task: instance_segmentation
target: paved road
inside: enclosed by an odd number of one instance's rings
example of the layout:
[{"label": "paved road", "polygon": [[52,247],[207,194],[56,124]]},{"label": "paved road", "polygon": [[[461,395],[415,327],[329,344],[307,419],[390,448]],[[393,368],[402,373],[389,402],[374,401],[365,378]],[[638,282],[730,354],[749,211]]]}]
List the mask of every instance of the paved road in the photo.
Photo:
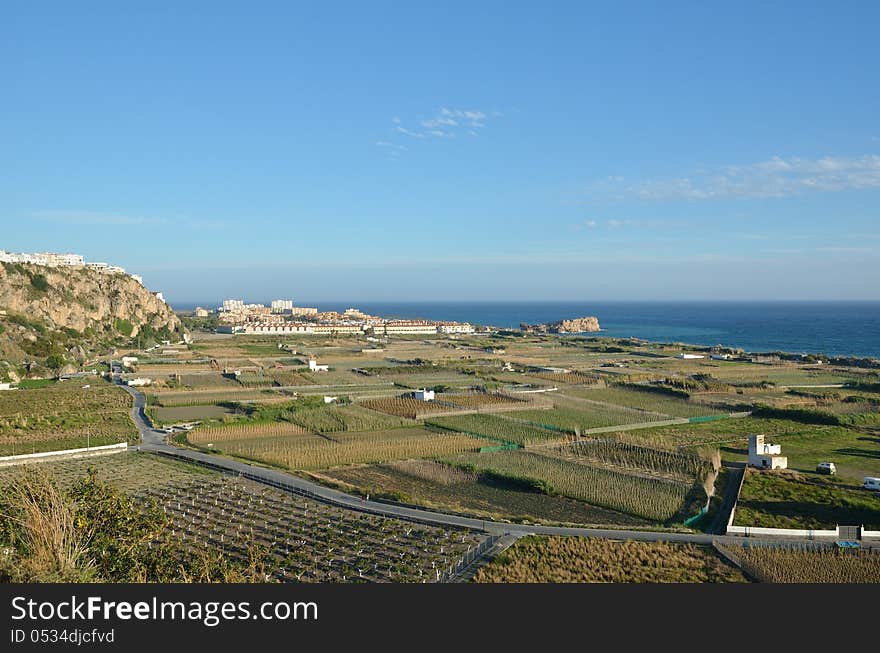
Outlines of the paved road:
[{"label": "paved road", "polygon": [[[167,443],[165,434],[153,428],[144,412],[145,396],[133,388],[122,386],[135,399],[131,414],[143,440],[140,449],[197,463],[301,494],[317,500],[353,510],[440,526],[469,528],[490,534],[519,536],[532,534],[566,536],[595,537],[620,540],[661,541],[710,545],[714,540],[724,543],[741,543],[743,538],[720,536],[711,534],[548,526],[510,523],[486,520],[393,504],[365,500],[284,472],[201,452],[177,447]],[[756,538],[748,538],[753,542],[757,542]]]}]

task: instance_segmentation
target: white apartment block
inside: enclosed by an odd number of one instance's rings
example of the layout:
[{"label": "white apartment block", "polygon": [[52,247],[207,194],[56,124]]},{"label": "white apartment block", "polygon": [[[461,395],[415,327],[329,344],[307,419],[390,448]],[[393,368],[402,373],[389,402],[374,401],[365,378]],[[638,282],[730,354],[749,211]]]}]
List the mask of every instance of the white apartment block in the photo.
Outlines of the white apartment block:
[{"label": "white apartment block", "polygon": [[0,250],[0,262],[17,263],[26,263],[51,267],[81,267],[85,265],[84,257],[80,255],[69,253],[63,254],[47,252],[31,253],[13,253]]},{"label": "white apartment block", "polygon": [[387,322],[382,325],[374,325],[372,328],[374,334],[380,334],[391,335],[398,334],[402,335],[409,334],[420,334],[425,335],[437,333],[438,328],[435,324],[424,321],[395,321],[393,322]]},{"label": "white apartment block", "polygon": [[472,334],[475,330],[471,324],[467,323],[441,323],[437,325],[437,332],[444,334]]},{"label": "white apartment block", "polygon": [[233,299],[225,299],[222,304],[222,309],[224,312],[228,312],[236,310],[244,310],[245,305],[243,300]]},{"label": "white apartment block", "polygon": [[[105,262],[86,262],[82,255],[71,253],[40,252],[36,253],[14,253],[0,250],[0,262],[13,263],[23,263],[53,268],[62,267],[82,267],[111,274],[127,274],[125,269],[119,266],[112,266]],[[131,278],[143,285],[143,278],[138,275],[130,274]]]},{"label": "white apartment block", "polygon": [[281,313],[287,311],[292,311],[293,307],[293,300],[276,299],[271,301],[271,311],[274,313]]}]

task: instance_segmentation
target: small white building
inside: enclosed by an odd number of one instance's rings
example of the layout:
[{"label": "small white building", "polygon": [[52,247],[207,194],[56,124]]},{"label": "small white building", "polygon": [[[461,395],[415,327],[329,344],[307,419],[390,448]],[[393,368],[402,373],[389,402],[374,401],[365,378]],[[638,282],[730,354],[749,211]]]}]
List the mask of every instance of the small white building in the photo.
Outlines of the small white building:
[{"label": "small white building", "polygon": [[309,359],[308,363],[308,367],[310,371],[319,372],[329,372],[329,365],[323,364],[318,364],[316,359]]},{"label": "small white building", "polygon": [[715,360],[726,361],[731,359],[733,357],[729,354],[723,353],[714,353],[710,355],[710,359]]},{"label": "small white building", "polygon": [[8,390],[12,390],[12,384],[8,382],[3,382],[5,383],[0,383],[0,391]]},{"label": "small white building", "polygon": [[765,444],[763,434],[749,434],[748,457],[748,463],[750,466],[762,469],[787,469],[787,457],[781,455],[781,445],[777,444]]},{"label": "small white building", "polygon": [[433,401],[435,398],[435,391],[433,390],[421,389],[414,392],[415,399],[425,401]]},{"label": "small white building", "polygon": [[128,386],[133,387],[139,387],[148,386],[152,384],[152,379],[148,378],[133,378],[135,379],[130,379],[126,382]]},{"label": "small white building", "polygon": [[130,368],[139,361],[138,357],[130,356],[123,356],[121,360],[123,367]]},{"label": "small white building", "polygon": [[339,400],[337,396],[324,396],[323,398],[324,404],[328,404],[334,403]]},{"label": "small white building", "polygon": [[697,359],[701,359],[705,358],[705,355],[700,354],[686,353],[682,352],[675,356],[679,359],[690,360]]}]

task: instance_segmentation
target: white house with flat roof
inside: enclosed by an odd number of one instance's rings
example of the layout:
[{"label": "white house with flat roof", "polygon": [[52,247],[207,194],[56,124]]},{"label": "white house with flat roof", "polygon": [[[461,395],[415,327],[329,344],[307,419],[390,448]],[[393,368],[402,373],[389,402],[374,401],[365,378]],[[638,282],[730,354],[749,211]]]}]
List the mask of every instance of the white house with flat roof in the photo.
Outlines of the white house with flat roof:
[{"label": "white house with flat roof", "polygon": [[764,442],[765,435],[761,434],[749,434],[748,457],[748,462],[750,466],[762,469],[787,469],[787,457],[781,455],[781,445],[777,444],[768,444]]}]

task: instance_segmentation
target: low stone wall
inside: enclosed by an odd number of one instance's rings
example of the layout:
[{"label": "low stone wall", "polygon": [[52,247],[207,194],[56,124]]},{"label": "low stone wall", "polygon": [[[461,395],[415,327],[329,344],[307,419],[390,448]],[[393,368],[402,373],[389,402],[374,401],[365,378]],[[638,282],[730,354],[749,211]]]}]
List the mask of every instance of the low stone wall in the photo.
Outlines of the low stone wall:
[{"label": "low stone wall", "polygon": [[811,539],[820,538],[837,538],[839,535],[839,527],[832,530],[769,528],[744,526],[728,526],[726,533],[728,535],[758,536],[785,537],[794,537]]},{"label": "low stone wall", "polygon": [[86,457],[119,453],[126,451],[129,445],[126,442],[116,444],[93,447],[73,449],[7,456],[0,457],[0,467],[26,463]]}]

